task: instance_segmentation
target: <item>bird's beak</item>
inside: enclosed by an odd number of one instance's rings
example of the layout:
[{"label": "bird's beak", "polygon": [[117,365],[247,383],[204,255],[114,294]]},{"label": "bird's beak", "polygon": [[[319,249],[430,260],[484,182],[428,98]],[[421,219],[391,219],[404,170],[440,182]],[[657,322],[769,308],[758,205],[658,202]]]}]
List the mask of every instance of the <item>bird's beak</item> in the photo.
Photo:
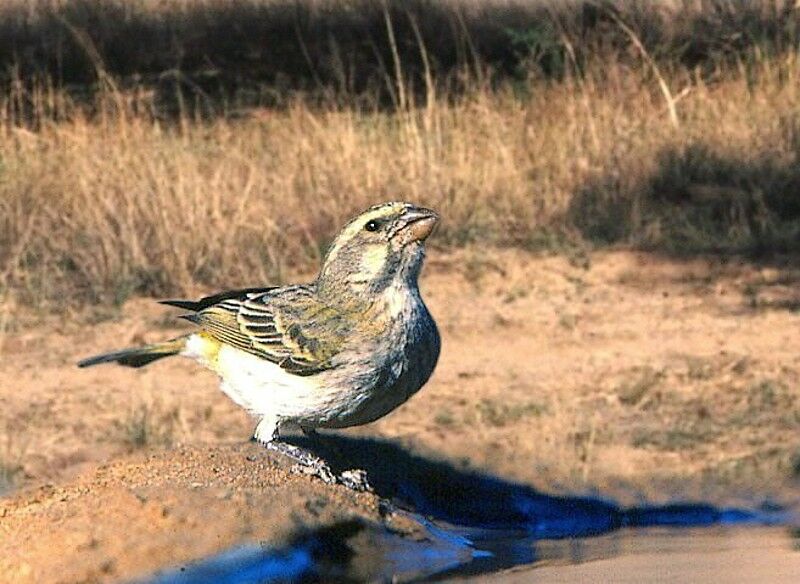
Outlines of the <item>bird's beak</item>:
[{"label": "bird's beak", "polygon": [[400,231],[407,233],[408,242],[415,241],[424,241],[433,231],[439,220],[438,214],[429,209],[418,207],[409,207],[399,219],[404,225]]}]

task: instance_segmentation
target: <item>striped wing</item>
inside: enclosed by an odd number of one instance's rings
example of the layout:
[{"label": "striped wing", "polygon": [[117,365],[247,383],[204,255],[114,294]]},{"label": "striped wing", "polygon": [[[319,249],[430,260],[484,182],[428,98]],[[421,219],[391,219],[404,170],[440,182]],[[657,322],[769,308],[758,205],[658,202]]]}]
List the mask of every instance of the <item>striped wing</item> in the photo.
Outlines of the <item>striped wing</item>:
[{"label": "striped wing", "polygon": [[307,286],[294,286],[262,292],[248,292],[236,297],[229,297],[185,317],[195,323],[212,336],[220,341],[275,363],[287,371],[302,376],[312,375],[331,368],[331,359],[339,352],[348,332],[341,326],[342,321],[334,310],[319,302]]}]

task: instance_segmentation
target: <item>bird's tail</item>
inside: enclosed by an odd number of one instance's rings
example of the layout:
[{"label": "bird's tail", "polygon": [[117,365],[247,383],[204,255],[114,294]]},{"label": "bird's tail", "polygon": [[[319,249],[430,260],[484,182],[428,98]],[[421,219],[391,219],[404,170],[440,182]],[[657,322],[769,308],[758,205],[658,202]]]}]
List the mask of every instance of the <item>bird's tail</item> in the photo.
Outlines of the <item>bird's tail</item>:
[{"label": "bird's tail", "polygon": [[122,365],[136,368],[141,367],[159,359],[180,353],[185,347],[188,335],[167,341],[134,348],[130,348],[98,355],[80,361],[77,365],[82,368],[104,363],[115,362]]}]

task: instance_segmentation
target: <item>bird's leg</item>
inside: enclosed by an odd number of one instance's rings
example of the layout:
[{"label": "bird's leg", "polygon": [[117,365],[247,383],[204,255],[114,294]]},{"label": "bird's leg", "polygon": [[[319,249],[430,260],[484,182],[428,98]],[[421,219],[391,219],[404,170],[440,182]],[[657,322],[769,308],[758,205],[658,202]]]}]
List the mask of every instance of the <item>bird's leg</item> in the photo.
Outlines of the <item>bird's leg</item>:
[{"label": "bird's leg", "polygon": [[[340,474],[334,476],[337,482],[353,490],[360,491],[367,491],[371,492],[372,488],[367,479],[366,470],[358,469],[343,470]],[[324,440],[317,431],[312,427],[300,426],[304,435],[311,440],[318,441]],[[329,454],[333,454],[336,459],[342,460],[342,453],[335,444],[329,443],[324,446],[326,446],[326,450]]]},{"label": "bird's leg", "polygon": [[326,462],[307,449],[280,441],[279,429],[280,420],[265,416],[258,424],[254,432],[253,439],[273,451],[293,459],[297,464],[292,468],[292,472],[315,475],[328,484],[333,484],[337,483],[336,476]]},{"label": "bird's leg", "polygon": [[[366,473],[362,470],[347,470],[338,475],[334,473],[327,462],[307,449],[281,441],[279,433],[279,421],[269,418],[263,418],[256,427],[253,438],[270,450],[288,457],[297,462],[292,468],[292,472],[316,476],[328,484],[341,484],[351,489],[359,491],[372,491],[366,479]],[[311,438],[318,437],[316,431],[310,428],[302,428],[304,434]]]},{"label": "bird's leg", "polygon": [[298,463],[291,468],[292,472],[316,476],[328,484],[334,484],[338,482],[337,477],[326,462],[308,450],[276,439],[265,444],[268,449],[287,456]]},{"label": "bird's leg", "polygon": [[279,422],[277,419],[269,417],[263,417],[257,425],[254,431],[252,439],[264,445],[279,439]]}]

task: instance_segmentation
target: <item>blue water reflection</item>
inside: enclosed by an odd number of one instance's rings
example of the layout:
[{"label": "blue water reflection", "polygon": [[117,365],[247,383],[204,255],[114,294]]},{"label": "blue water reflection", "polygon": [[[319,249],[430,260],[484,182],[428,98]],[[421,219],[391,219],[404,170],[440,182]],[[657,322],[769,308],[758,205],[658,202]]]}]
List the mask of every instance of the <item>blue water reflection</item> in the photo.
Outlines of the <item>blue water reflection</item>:
[{"label": "blue water reflection", "polygon": [[720,508],[706,503],[682,503],[625,508],[601,498],[557,496],[540,493],[530,487],[413,454],[396,444],[377,440],[330,436],[314,443],[300,437],[294,442],[315,451],[329,462],[334,469],[363,468],[376,494],[383,498],[386,513],[402,513],[419,525],[424,537],[405,538],[379,525],[356,521],[302,534],[280,551],[247,546],[150,579],[155,584],[174,584],[214,582],[235,584],[270,582],[360,580],[416,580],[445,575],[489,573],[504,568],[536,562],[536,541],[595,536],[619,530],[660,527],[693,528],[720,525],[792,525],[798,519],[781,508],[753,509]]}]

